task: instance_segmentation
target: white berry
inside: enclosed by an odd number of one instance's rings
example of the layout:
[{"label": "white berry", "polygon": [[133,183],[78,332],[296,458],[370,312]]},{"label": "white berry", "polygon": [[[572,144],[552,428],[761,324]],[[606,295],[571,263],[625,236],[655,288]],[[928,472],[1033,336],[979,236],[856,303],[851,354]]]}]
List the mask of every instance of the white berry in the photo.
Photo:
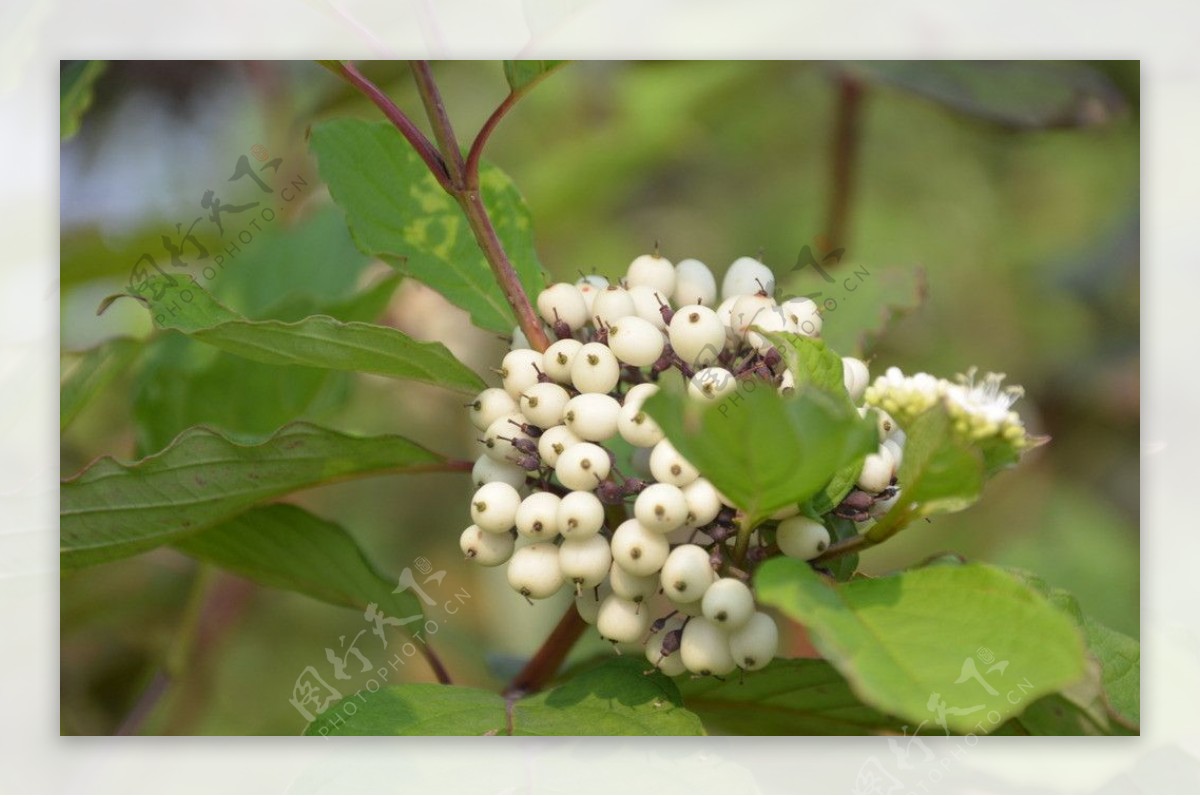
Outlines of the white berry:
[{"label": "white berry", "polygon": [[574,397],[567,402],[562,416],[564,425],[580,438],[587,441],[598,442],[609,439],[617,433],[618,415],[621,409],[620,403],[614,398],[606,394],[598,393],[586,393]]},{"label": "white berry", "polygon": [[690,618],[683,631],[679,653],[687,670],[695,674],[721,676],[732,672],[737,665],[730,652],[727,635],[719,626],[702,616]]},{"label": "white berry", "polygon": [[591,309],[591,316],[595,325],[599,328],[612,325],[621,318],[637,314],[632,298],[624,288],[614,285],[610,285],[597,294]]},{"label": "white berry", "polygon": [[649,287],[661,293],[665,296],[670,296],[674,290],[676,281],[676,270],[669,260],[656,254],[642,255],[634,259],[628,268],[626,276],[626,282],[630,287],[643,286]]},{"label": "white berry", "polygon": [[649,530],[634,518],[621,523],[614,532],[611,542],[611,547],[614,561],[631,574],[644,576],[656,573],[660,570],[666,561],[670,552],[670,545],[664,536]]},{"label": "white berry", "polygon": [[613,593],[623,598],[636,602],[648,599],[657,593],[659,589],[659,579],[656,572],[649,575],[636,575],[626,570],[617,563],[613,561],[609,574],[609,583]]},{"label": "white berry", "polygon": [[721,367],[708,367],[697,370],[688,383],[688,393],[691,398],[701,401],[717,401],[736,391],[738,387],[736,379],[730,371]]},{"label": "white berry", "polygon": [[460,548],[465,556],[481,566],[490,567],[502,564],[509,560],[514,551],[515,539],[511,532],[501,533],[487,533],[476,525],[470,525],[460,536]]},{"label": "white berry", "polygon": [[533,424],[543,428],[548,428],[557,425],[561,422],[565,406],[570,399],[570,395],[562,386],[550,382],[536,383],[524,391],[519,400],[521,413]]},{"label": "white berry", "polygon": [[789,331],[802,335],[812,337],[819,336],[822,326],[822,319],[817,306],[810,298],[796,297],[786,300],[781,306]]},{"label": "white berry", "polygon": [[557,523],[559,532],[567,539],[580,539],[597,535],[603,525],[605,517],[603,504],[595,494],[585,491],[573,491],[562,497],[558,507]]},{"label": "white berry", "polygon": [[514,517],[514,523],[519,534],[538,541],[551,541],[558,533],[558,524],[557,520],[560,498],[552,492],[534,492],[521,502]]},{"label": "white berry", "polygon": [[666,534],[682,526],[687,516],[687,505],[682,491],[676,486],[665,483],[655,483],[644,488],[635,500],[634,509],[635,517],[648,529],[659,533]]},{"label": "white berry", "polygon": [[678,306],[702,304],[708,306],[715,305],[717,296],[717,284],[711,271],[702,261],[689,258],[678,262],[675,267],[676,278],[674,291],[671,295],[673,303]]},{"label": "white berry", "polygon": [[650,469],[655,480],[681,487],[685,486],[699,477],[699,471],[678,453],[668,439],[662,439],[654,448],[650,457]]},{"label": "white berry", "polygon": [[870,382],[870,377],[867,365],[859,359],[852,357],[843,357],[843,379],[845,387],[852,401],[858,403]]},{"label": "white berry", "polygon": [[612,563],[612,557],[608,540],[600,535],[596,534],[587,537],[566,539],[559,547],[559,560],[562,576],[576,585],[577,592],[597,586],[608,576]]},{"label": "white berry", "polygon": [[889,451],[886,448],[882,448],[875,453],[870,454],[865,457],[862,468],[855,484],[864,491],[873,494],[879,493],[889,486],[894,472],[894,462]]},{"label": "white berry", "polygon": [[576,608],[581,617],[586,623],[594,625],[597,620],[600,606],[605,598],[611,593],[608,588],[606,583],[602,583],[598,588],[586,589],[575,597]]},{"label": "white berry", "polygon": [[509,463],[521,453],[512,445],[514,439],[532,439],[529,435],[522,431],[520,427],[526,420],[523,415],[518,413],[499,417],[489,426],[482,439],[486,454],[498,462]]},{"label": "white berry", "polygon": [[620,361],[636,367],[646,367],[655,363],[662,354],[665,343],[662,332],[652,323],[635,315],[621,318],[608,329],[608,345]]},{"label": "white berry", "polygon": [[636,316],[652,324],[656,329],[665,330],[667,326],[662,313],[662,306],[670,306],[668,299],[664,294],[652,288],[644,286],[635,286],[629,288],[628,292],[634,304]]},{"label": "white berry", "polygon": [[559,457],[564,450],[583,441],[564,425],[557,425],[545,430],[538,439],[538,453],[543,463],[551,467],[556,466]]},{"label": "white berry", "polygon": [[490,533],[507,533],[514,525],[517,511],[522,502],[518,491],[508,483],[500,482],[492,482],[480,487],[472,496],[470,511],[473,522],[483,530]]},{"label": "white berry", "polygon": [[552,326],[557,321],[563,321],[572,332],[586,325],[590,315],[587,303],[577,286],[566,283],[557,283],[542,291],[537,298],[537,308],[543,320]]},{"label": "white berry", "polygon": [[702,599],[705,592],[716,579],[716,575],[712,568],[708,551],[698,545],[684,544],[671,551],[663,565],[660,579],[664,594],[671,600],[679,602],[690,602]]},{"label": "white berry", "polygon": [[784,520],[779,524],[776,534],[776,541],[784,555],[801,560],[808,560],[816,557],[828,548],[830,541],[829,531],[823,524],[805,516],[798,515]]},{"label": "white berry", "polygon": [[551,344],[543,354],[545,373],[555,382],[561,384],[572,384],[571,375],[572,366],[576,356],[583,345],[581,341],[571,338],[567,338]]},{"label": "white berry", "polygon": [[685,521],[685,526],[696,527],[706,525],[714,520],[720,512],[723,506],[720,496],[715,488],[707,479],[698,478],[682,488],[687,510]]},{"label": "white berry", "polygon": [[498,461],[485,453],[477,459],[472,469],[472,481],[477,489],[490,482],[498,481],[507,483],[519,490],[526,485],[527,472],[511,463]]},{"label": "white berry", "polygon": [[778,333],[787,331],[787,324],[779,307],[773,307],[768,310],[759,312],[754,319],[750,329],[746,332],[746,341],[758,352],[764,354],[775,345],[761,332]]},{"label": "white berry", "polygon": [[754,597],[749,587],[739,579],[726,577],[718,579],[706,590],[702,599],[702,611],[704,616],[728,631],[740,628],[753,616],[755,609]]},{"label": "white berry", "polygon": [[624,599],[614,594],[607,597],[600,606],[596,626],[601,636],[611,642],[636,642],[648,631],[651,622],[650,611],[640,604]]},{"label": "white berry", "polygon": [[746,337],[749,327],[767,321],[767,316],[778,311],[773,297],[757,294],[740,296],[733,304],[731,308],[730,325],[736,336],[740,339]]},{"label": "white berry", "polygon": [[728,640],[731,656],[737,665],[748,672],[761,669],[768,665],[778,652],[779,634],[774,620],[767,613],[755,612],[743,626],[730,633]]},{"label": "white berry", "polygon": [[[631,397],[627,395],[626,399],[617,416],[617,429],[622,438],[634,446],[645,448],[651,447],[663,439],[664,434],[660,426],[641,408],[641,401],[631,401]],[[658,386],[654,385],[638,385],[643,386]]]},{"label": "white berry", "polygon": [[774,293],[775,282],[774,275],[768,267],[756,259],[749,257],[739,257],[729,268],[724,275],[721,293],[723,298],[727,299],[733,296],[752,295],[761,291],[770,294]]},{"label": "white berry", "polygon": [[620,365],[616,357],[608,347],[600,343],[593,342],[583,345],[577,353],[571,367],[571,379],[576,389],[584,393],[608,393],[617,385],[620,375]]},{"label": "white berry", "polygon": [[504,389],[515,399],[524,391],[538,382],[538,372],[544,370],[543,354],[531,349],[518,349],[509,352],[502,360],[501,373]]},{"label": "white berry", "polygon": [[497,418],[515,413],[519,411],[516,400],[506,390],[499,388],[488,388],[479,393],[472,403],[468,405],[470,421],[479,431],[485,431]]},{"label": "white berry", "polygon": [[669,337],[672,348],[679,357],[694,368],[704,367],[715,361],[722,351],[726,343],[727,329],[716,311],[707,307],[693,304],[680,307],[673,316],[669,328]]},{"label": "white berry", "polygon": [[539,542],[517,549],[510,560],[506,572],[508,581],[511,587],[528,599],[545,599],[556,593],[562,586],[564,582],[559,566],[558,548],[553,543]]},{"label": "white berry", "polygon": [[785,369],[780,378],[780,382],[777,391],[781,396],[787,397],[795,392],[795,377],[793,372],[789,369]]},{"label": "white berry", "polygon": [[584,299],[587,306],[589,319],[590,321],[594,300],[597,294],[605,289],[609,286],[609,281],[603,276],[593,274],[584,276],[576,282],[576,286],[579,290]]},{"label": "white berry", "polygon": [[593,443],[582,442],[566,449],[559,457],[555,467],[555,473],[561,483],[569,489],[578,490],[594,490],[600,482],[607,478],[611,467],[609,455],[605,449]]}]

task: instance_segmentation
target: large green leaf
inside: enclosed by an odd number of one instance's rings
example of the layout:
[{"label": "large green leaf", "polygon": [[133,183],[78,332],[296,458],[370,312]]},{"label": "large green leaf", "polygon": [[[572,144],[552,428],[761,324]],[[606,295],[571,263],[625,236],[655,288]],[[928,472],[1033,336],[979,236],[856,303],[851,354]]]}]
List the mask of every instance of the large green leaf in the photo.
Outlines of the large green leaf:
[{"label": "large green leaf", "polygon": [[227,519],[256,503],[307,487],[349,477],[390,472],[418,472],[438,469],[445,459],[406,439],[393,435],[365,438],[353,437],[303,422],[286,426],[267,439],[243,445],[201,426],[184,431],[166,450],[131,464],[122,464],[110,457],[101,458],[77,475],[63,482],[60,492],[60,528],[61,564],[66,567],[82,566],[129,556],[173,541]]},{"label": "large green leaf", "polygon": [[103,73],[108,65],[105,61],[84,60],[64,63],[60,69],[60,139],[65,140],[72,137],[78,132],[84,114],[92,102],[95,82]]},{"label": "large green leaf", "polygon": [[72,365],[63,376],[60,387],[60,430],[65,429],[94,396],[101,391],[126,369],[143,349],[141,341],[131,338],[115,338],[83,353],[77,362]]},{"label": "large green leaf", "polygon": [[565,63],[565,61],[505,60],[504,65],[505,76],[513,94],[519,94],[527,91],[543,78]]},{"label": "large green leaf", "polygon": [[486,386],[478,376],[454,357],[442,343],[419,342],[390,327],[357,322],[345,323],[326,316],[314,316],[290,323],[272,320],[249,321],[223,306],[197,284],[178,282],[172,285],[156,279],[137,298],[149,307],[155,327],[179,331],[197,340],[254,361],[277,365],[295,365],[336,370],[365,372],[429,383],[468,393],[476,392]]},{"label": "large green leaf", "polygon": [[842,359],[823,340],[786,332],[765,333],[781,354],[786,366],[793,374],[797,385],[811,385],[827,392],[832,395],[850,401],[844,384]]},{"label": "large green leaf", "polygon": [[683,707],[679,690],[670,679],[659,673],[644,674],[645,663],[642,659],[614,658],[594,669],[582,673],[557,688],[506,704],[504,697],[481,689],[423,684],[396,685],[335,702],[305,730],[308,735],[673,735],[702,735],[703,729],[698,718]]},{"label": "large green leaf", "polygon": [[386,615],[402,620],[421,615],[419,599],[409,589],[393,594],[397,581],[381,574],[352,536],[338,524],[320,518],[294,505],[275,504],[250,509],[224,522],[188,536],[175,543],[175,547],[187,554],[237,573],[267,586],[294,591],[328,603],[362,610],[373,603]]},{"label": "large green leaf", "polygon": [[[318,159],[320,173],[345,215],[356,243],[365,252],[383,258],[404,273],[432,287],[456,305],[468,311],[478,327],[510,334],[516,319],[479,248],[458,203],[441,188],[416,153],[390,124],[338,118],[313,127],[310,146]],[[512,183],[499,170],[485,164],[480,171],[481,193],[500,240],[527,293],[532,296],[543,287],[542,271],[534,251],[530,213]]]},{"label": "large green leaf", "polygon": [[809,500],[848,462],[873,450],[879,441],[874,420],[860,418],[854,408],[814,388],[800,389],[790,398],[782,398],[766,383],[747,381],[734,393],[711,406],[701,406],[695,401],[663,391],[651,397],[644,406],[662,427],[672,444],[747,515],[748,524],[754,525],[778,509]]},{"label": "large green leaf", "polygon": [[1099,678],[1104,706],[1116,719],[1132,728],[1140,724],[1140,646],[1137,640],[1115,630],[1084,614],[1075,596],[1066,590],[1052,586],[1039,576],[1025,570],[1009,569],[1011,574],[1042,595],[1071,618],[1083,633],[1089,652],[1099,667]]},{"label": "large green leaf", "polygon": [[902,722],[862,703],[854,694],[843,676],[826,661],[805,659],[788,660],[778,659],[764,669],[725,679],[705,678],[682,680],[680,686],[685,706],[697,714],[709,729],[737,735],[863,735],[903,733]]},{"label": "large green leaf", "polygon": [[855,694],[869,705],[917,724],[925,720],[956,732],[972,732],[983,721],[987,732],[1042,696],[1060,691],[1085,676],[1084,642],[1072,621],[1043,597],[1002,570],[980,564],[934,566],[888,577],[855,580],[834,586],[802,562],[781,558],[766,562],[755,575],[759,599],[806,626],[815,646],[848,680]]},{"label": "large green leaf", "polygon": [[[138,451],[144,455],[162,449],[184,429],[197,425],[208,425],[224,432],[247,435],[267,435],[286,423],[301,420],[323,422],[350,396],[352,373],[288,365],[269,365],[219,350],[176,332],[153,339],[136,380],[134,402]],[[401,277],[396,273],[349,298],[318,303],[304,294],[290,293],[273,305],[262,307],[265,296],[255,297],[259,290],[238,291],[239,298],[260,309],[264,317],[288,320],[320,313],[344,321],[372,321],[384,311]]]},{"label": "large green leaf", "polygon": [[1085,64],[1065,61],[947,61],[870,61],[842,62],[841,68],[860,79],[892,85],[945,105],[959,112],[1015,129],[1042,129],[1102,125],[1126,111],[1126,103],[1120,92],[1104,74]]}]

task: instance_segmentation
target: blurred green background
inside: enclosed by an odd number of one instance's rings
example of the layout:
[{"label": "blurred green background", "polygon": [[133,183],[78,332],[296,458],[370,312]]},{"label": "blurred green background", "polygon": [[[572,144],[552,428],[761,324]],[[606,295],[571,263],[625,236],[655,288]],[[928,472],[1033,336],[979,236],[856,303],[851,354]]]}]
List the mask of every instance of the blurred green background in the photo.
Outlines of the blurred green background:
[{"label": "blurred green background", "polygon": [[[1019,408],[1033,430],[1054,437],[1016,469],[998,476],[971,510],[916,527],[863,557],[864,571],[881,573],[944,551],[1028,569],[1077,595],[1085,611],[1126,634],[1139,631],[1139,76],[1137,62],[991,66],[982,73],[931,64],[885,65],[753,62],[641,63],[572,63],[545,80],[500,124],[488,156],[511,176],[531,207],[541,261],[556,278],[594,270],[614,278],[657,242],[669,258],[698,257],[720,274],[737,256],[761,253],[789,293],[821,292],[837,306],[826,314],[826,335],[842,353],[856,353],[862,330],[879,326],[885,304],[909,307],[866,352],[876,373],[891,365],[948,376],[974,366],[1006,373],[1028,391]],[[357,253],[306,152],[307,125],[337,114],[379,119],[378,112],[313,63],[111,63],[96,84],[94,106],[62,153],[61,330],[66,374],[84,350],[118,334],[143,338],[136,357],[62,433],[61,460],[64,478],[104,453],[130,459],[162,448],[184,427],[203,422],[250,436],[302,417],[355,433],[400,432],[449,455],[473,455],[460,398],[425,386],[248,363],[172,334],[151,336],[145,310],[126,300],[97,317],[99,299],[124,288],[133,262],[199,215],[202,192],[214,187],[226,202],[249,195],[226,183],[237,159],[258,144],[283,161],[279,172],[306,176],[310,186],[205,286],[245,316],[293,318],[343,310],[345,299],[379,287],[359,308],[422,339],[439,339],[483,374],[506,348],[422,286],[404,283],[388,299],[390,269]],[[288,701],[295,678],[365,626],[357,613],[199,569],[180,553],[166,550],[63,575],[61,589],[61,726],[63,734],[109,734],[123,727],[146,733],[297,734],[306,723]],[[561,606],[527,606],[504,582],[503,571],[465,566],[457,546],[470,490],[465,476],[376,477],[305,492],[297,502],[346,526],[386,571],[396,573],[422,556],[447,573],[445,587],[471,593],[464,609],[441,624],[435,644],[458,682],[496,687],[556,622]],[[860,90],[854,109],[844,256],[826,282],[811,268],[792,270],[803,247],[825,250],[842,87],[849,76]],[[454,62],[434,65],[460,139],[472,136],[507,91],[499,62]],[[416,118],[421,109],[403,63],[361,65]],[[138,701],[165,668],[174,681],[142,716]],[[430,672],[415,658],[397,678],[431,680]],[[385,662],[368,634],[359,645],[378,667]],[[575,652],[582,659],[603,646],[591,638]]]}]

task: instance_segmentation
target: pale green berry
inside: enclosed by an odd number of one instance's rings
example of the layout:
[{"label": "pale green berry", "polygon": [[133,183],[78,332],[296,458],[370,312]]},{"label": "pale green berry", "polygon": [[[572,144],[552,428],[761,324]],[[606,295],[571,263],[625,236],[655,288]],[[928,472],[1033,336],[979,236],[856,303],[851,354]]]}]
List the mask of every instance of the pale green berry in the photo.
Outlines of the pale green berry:
[{"label": "pale green berry", "polygon": [[823,524],[805,516],[798,515],[781,521],[776,532],[776,541],[783,555],[802,560],[808,560],[814,558],[826,550],[830,543],[830,535],[828,530]]}]

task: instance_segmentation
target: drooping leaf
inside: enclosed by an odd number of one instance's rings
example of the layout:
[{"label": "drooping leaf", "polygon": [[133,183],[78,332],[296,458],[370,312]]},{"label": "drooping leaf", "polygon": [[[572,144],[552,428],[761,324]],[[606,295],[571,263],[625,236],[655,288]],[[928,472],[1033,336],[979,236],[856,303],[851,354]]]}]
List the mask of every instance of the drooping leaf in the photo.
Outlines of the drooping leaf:
[{"label": "drooping leaf", "polygon": [[790,398],[781,398],[765,383],[741,382],[737,391],[708,407],[664,390],[651,397],[644,407],[661,426],[674,446],[745,513],[753,525],[782,507],[807,501],[817,493],[843,465],[873,450],[878,443],[875,421],[862,419],[853,408],[814,388],[800,389]]},{"label": "drooping leaf", "polygon": [[318,517],[293,504],[275,504],[250,509],[227,520],[181,539],[173,545],[186,554],[237,573],[264,585],[297,592],[331,604],[362,610],[373,604],[387,616],[402,620],[422,615],[421,603],[409,589],[394,593],[397,579],[384,576],[374,565],[352,536],[340,525]]},{"label": "drooping leaf", "polygon": [[370,373],[424,382],[464,392],[477,392],[485,385],[476,374],[460,362],[440,343],[416,341],[394,328],[358,322],[345,323],[326,316],[312,316],[296,322],[246,320],[222,305],[196,284],[177,283],[172,285],[156,279],[138,298],[149,308],[156,328],[177,330],[197,340],[254,361],[277,365],[292,365]]},{"label": "drooping leaf", "polygon": [[[484,257],[457,202],[441,189],[419,156],[390,124],[338,118],[313,127],[310,146],[318,159],[319,171],[345,215],[355,241],[362,251],[383,258],[401,272],[420,281],[442,294],[452,303],[468,311],[477,327],[510,334],[516,320]],[[480,171],[481,191],[498,236],[528,295],[533,296],[543,287],[542,271],[534,250],[530,214],[518,192],[502,172],[485,164]]]},{"label": "drooping leaf", "polygon": [[80,359],[69,368],[63,377],[60,386],[60,430],[65,429],[96,394],[100,392],[124,371],[137,357],[144,347],[141,341],[131,338],[115,338],[83,353]]},{"label": "drooping leaf", "polygon": [[[846,680],[827,661],[811,659],[776,660],[764,669],[722,679],[711,678],[681,679],[680,688],[686,707],[698,715],[708,729],[738,735],[863,735],[912,733],[913,727],[904,727],[905,722],[886,715],[863,703],[855,696]],[[928,726],[922,729],[925,733],[942,731]]]},{"label": "drooping leaf", "polygon": [[[298,420],[322,423],[350,396],[352,373],[288,365],[268,365],[215,349],[181,334],[171,333],[152,340],[135,384],[134,407],[138,451],[144,455],[162,449],[184,429],[205,424],[226,433],[265,436],[286,423]],[[397,273],[352,296],[316,303],[312,297],[290,292],[273,305],[263,305],[262,317],[288,320],[320,313],[343,321],[373,321],[384,311],[401,277]],[[256,290],[237,294],[254,307],[266,300],[266,294],[255,299]]]},{"label": "drooping leaf", "polygon": [[526,91],[551,72],[563,65],[566,61],[506,60],[504,64],[505,77],[513,94]]},{"label": "drooping leaf", "polygon": [[839,68],[860,79],[894,86],[942,104],[956,111],[1009,128],[1023,130],[1098,126],[1109,122],[1126,111],[1126,103],[1120,91],[1103,73],[1083,63],[1062,61],[940,61],[866,61],[842,62]]},{"label": "drooping leaf", "polygon": [[[683,707],[678,688],[670,679],[658,673],[644,674],[644,660],[616,657],[598,667],[582,673],[555,689],[514,701],[507,711],[504,697],[481,689],[423,684],[394,685],[334,703],[306,729],[307,735],[703,735],[699,719]],[[352,714],[348,709],[351,698],[356,704]]]},{"label": "drooping leaf", "polygon": [[105,61],[85,60],[65,62],[60,69],[60,140],[65,140],[74,136],[79,130],[83,116],[92,102],[95,82],[103,73],[108,65]]},{"label": "drooping leaf", "polygon": [[804,625],[817,649],[848,680],[854,693],[869,706],[918,724],[926,721],[955,732],[971,732],[985,718],[997,725],[1040,697],[1057,692],[1085,676],[1084,642],[1071,620],[1036,592],[1001,570],[980,564],[932,566],[891,576],[832,584],[802,562],[779,558],[764,563],[755,577],[759,599]]},{"label": "drooping leaf", "polygon": [[286,426],[267,439],[248,443],[236,442],[201,426],[184,431],[166,450],[131,464],[120,463],[110,457],[101,458],[77,475],[63,482],[60,491],[60,557],[63,567],[77,567],[125,557],[165,544],[230,518],[256,503],[315,485],[353,476],[394,472],[420,472],[438,468],[443,458],[399,436],[353,437],[303,422]]}]

